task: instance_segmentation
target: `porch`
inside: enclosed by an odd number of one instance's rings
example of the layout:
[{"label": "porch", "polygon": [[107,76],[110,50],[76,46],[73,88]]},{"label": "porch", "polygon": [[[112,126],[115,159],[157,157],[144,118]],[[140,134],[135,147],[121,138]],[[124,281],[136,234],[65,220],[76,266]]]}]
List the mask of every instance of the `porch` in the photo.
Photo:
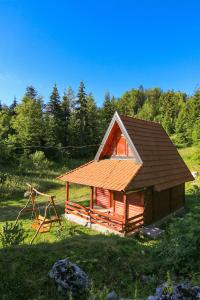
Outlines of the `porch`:
[{"label": "porch", "polygon": [[[139,195],[142,197],[142,193],[136,192],[132,192],[128,194],[124,192],[119,192],[107,190],[101,188],[93,187],[88,187],[90,190],[89,200],[83,200],[78,202],[70,199],[70,185],[68,181],[66,184],[66,194],[65,215],[68,220],[104,233],[113,233],[124,236],[135,232],[143,226],[144,220],[144,209],[143,205],[139,205],[135,199],[136,205],[133,205],[133,198],[137,199]],[[99,191],[99,190],[104,192],[105,196],[104,199]]]}]

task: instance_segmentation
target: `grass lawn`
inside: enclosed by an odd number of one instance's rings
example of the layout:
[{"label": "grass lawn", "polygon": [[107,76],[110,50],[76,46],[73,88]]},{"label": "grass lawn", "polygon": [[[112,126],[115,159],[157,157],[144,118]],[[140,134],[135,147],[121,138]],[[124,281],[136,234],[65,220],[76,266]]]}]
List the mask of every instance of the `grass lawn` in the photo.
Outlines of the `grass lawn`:
[{"label": "grass lawn", "polygon": [[[63,219],[63,229],[59,230],[59,226],[53,226],[50,233],[40,234],[35,240],[34,245],[30,246],[29,242],[34,233],[31,227],[30,215],[22,215],[22,223],[28,235],[23,245],[15,247],[0,248],[0,299],[9,300],[23,300],[62,299],[47,275],[53,263],[59,259],[66,257],[78,264],[86,271],[93,282],[94,289],[100,290],[113,288],[127,298],[134,297],[135,290],[138,289],[138,297],[144,299],[148,294],[153,292],[157,284],[166,279],[167,270],[174,272],[175,267],[171,268],[167,261],[170,253],[164,253],[160,256],[154,251],[160,242],[151,241],[141,238],[122,238],[112,235],[106,236],[86,228],[72,224]],[[64,213],[65,190],[65,184],[54,178],[82,162],[70,160],[66,166],[59,167],[55,166],[47,172],[40,174],[36,172],[25,172],[5,169],[7,176],[6,180],[0,187],[0,228],[7,221],[14,221],[18,212],[23,206],[27,200],[23,197],[26,187],[25,183],[30,182],[41,191],[56,196],[56,201],[60,214]],[[198,196],[190,182],[186,190],[186,214],[182,219],[186,218],[190,226],[194,218],[199,223],[200,205],[198,201]],[[192,171],[200,170],[200,165],[191,158],[196,150],[194,146],[193,148],[181,149],[180,153]],[[74,200],[81,199],[88,200],[88,187],[77,188],[73,184],[70,189],[70,198]],[[187,277],[196,285],[200,279],[200,265],[195,270],[188,268]],[[179,271],[174,276],[180,278],[186,273]],[[173,219],[168,223],[172,224],[177,221]],[[44,199],[39,198],[40,204]],[[186,233],[190,239],[190,232]]]}]

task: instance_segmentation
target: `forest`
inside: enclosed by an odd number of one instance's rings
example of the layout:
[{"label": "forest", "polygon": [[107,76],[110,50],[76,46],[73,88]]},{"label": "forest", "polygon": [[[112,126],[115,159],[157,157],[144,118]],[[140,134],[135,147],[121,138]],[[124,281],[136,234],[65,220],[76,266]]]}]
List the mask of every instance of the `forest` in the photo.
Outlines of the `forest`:
[{"label": "forest", "polygon": [[[195,91],[192,96],[179,92],[171,91],[163,91],[159,88],[147,89],[140,87],[126,92],[118,99],[106,92],[102,107],[98,107],[92,94],[87,92],[83,82],[81,82],[77,94],[69,87],[62,96],[55,84],[48,101],[40,97],[36,89],[32,86],[27,87],[23,99],[19,100],[15,99],[9,107],[2,103],[0,107],[0,263],[0,298],[7,300],[14,299],[46,300],[63,299],[56,287],[48,277],[48,273],[52,266],[58,259],[67,257],[71,261],[77,263],[88,275],[92,282],[92,286],[87,299],[104,300],[107,293],[114,290],[120,295],[132,299],[146,299],[155,292],[155,288],[164,282],[188,282],[193,286],[199,285],[200,279],[200,263],[199,254],[200,240],[199,205],[200,188],[199,176],[194,182],[186,183],[186,192],[185,213],[179,217],[172,217],[160,227],[166,232],[160,240],[152,240],[139,235],[134,238],[130,237],[123,238],[113,235],[104,235],[85,227],[66,221],[63,215],[64,211],[66,193],[65,183],[55,179],[61,174],[93,158],[113,114],[116,110],[120,113],[161,123],[178,149],[181,156],[190,169],[199,173],[200,157],[199,145],[200,133],[200,90]],[[25,193],[27,181],[42,192],[56,196],[56,203],[59,213],[62,217],[62,228],[53,225],[51,231],[37,236],[33,245],[28,245],[35,232],[32,227],[32,217],[30,213],[23,215],[20,221],[18,230],[12,227],[19,212],[26,203]],[[71,199],[83,201],[88,199],[88,187],[71,185],[70,192]],[[41,208],[44,204],[44,200],[39,198],[38,202]],[[5,236],[8,240],[5,244]]]},{"label": "forest", "polygon": [[164,91],[159,88],[144,89],[142,86],[126,91],[121,97],[116,98],[106,91],[102,107],[98,107],[92,93],[87,93],[84,83],[81,82],[76,94],[70,87],[61,95],[55,83],[49,98],[44,100],[39,94],[37,90],[32,86],[27,87],[23,98],[18,101],[15,97],[10,107],[0,102],[0,164],[16,163],[20,165],[20,161],[25,161],[28,159],[46,158],[53,161],[59,161],[71,157],[91,157],[96,151],[104,133],[113,115],[116,110],[122,114],[153,121],[160,122],[170,136],[173,142],[179,147],[184,147],[193,145],[198,143],[200,139],[200,90],[198,89],[190,96],[185,93],[172,90]]}]

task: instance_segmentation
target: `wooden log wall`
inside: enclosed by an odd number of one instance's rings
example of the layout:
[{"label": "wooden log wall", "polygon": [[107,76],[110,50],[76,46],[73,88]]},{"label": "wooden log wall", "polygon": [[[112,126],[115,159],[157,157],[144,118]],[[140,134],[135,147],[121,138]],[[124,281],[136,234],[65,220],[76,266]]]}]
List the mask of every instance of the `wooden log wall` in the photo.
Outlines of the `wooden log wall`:
[{"label": "wooden log wall", "polygon": [[160,192],[153,191],[153,189],[152,188],[148,188],[144,193],[145,210],[144,211],[144,223],[147,225],[159,220],[174,212],[175,211],[184,206],[185,196],[185,186],[186,185],[182,184]]}]

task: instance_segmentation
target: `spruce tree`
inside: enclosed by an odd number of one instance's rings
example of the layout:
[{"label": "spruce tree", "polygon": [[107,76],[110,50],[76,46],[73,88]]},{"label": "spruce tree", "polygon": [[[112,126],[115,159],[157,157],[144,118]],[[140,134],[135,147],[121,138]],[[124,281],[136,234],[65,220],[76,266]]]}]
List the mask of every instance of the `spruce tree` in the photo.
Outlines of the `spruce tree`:
[{"label": "spruce tree", "polygon": [[15,96],[13,100],[13,101],[9,108],[10,115],[13,116],[16,114],[15,111],[16,106],[17,108],[17,101]]},{"label": "spruce tree", "polygon": [[68,92],[65,91],[63,96],[62,99],[61,105],[62,111],[62,134],[63,132],[62,140],[62,144],[66,147],[69,142],[70,137],[69,136],[69,125],[71,113],[71,100],[69,96]]},{"label": "spruce tree", "polygon": [[62,115],[61,103],[60,98],[59,92],[56,83],[53,88],[52,92],[50,96],[50,100],[48,104],[48,110],[50,114],[54,117],[56,121],[59,121]]},{"label": "spruce tree", "polygon": [[65,91],[63,95],[61,104],[63,119],[68,122],[68,121],[70,117],[70,111],[71,111],[70,109],[71,105],[70,100],[66,91]]},{"label": "spruce tree", "polygon": [[38,94],[35,88],[31,85],[26,88],[25,96],[33,100],[36,100],[38,95]]},{"label": "spruce tree", "polygon": [[75,111],[76,109],[76,119],[78,140],[77,141],[79,140],[79,144],[83,145],[87,143],[87,121],[87,96],[85,91],[85,87],[83,81],[81,81],[80,84],[77,96]]},{"label": "spruce tree", "polygon": [[[97,106],[96,104],[93,96],[92,93],[90,93],[87,98],[87,122],[87,130],[88,144],[92,145],[95,144],[99,143],[99,133],[100,135],[99,128],[99,122]],[[91,148],[91,150],[96,150],[95,148]]]},{"label": "spruce tree", "polygon": [[179,112],[178,117],[176,121],[176,126],[177,142],[181,144],[185,144],[190,145],[192,140],[192,130],[193,124],[191,116],[192,114],[192,105],[191,100],[186,101],[188,102],[183,103]]},{"label": "spruce tree", "polygon": [[181,106],[183,102],[183,97],[182,93],[177,93],[172,90],[173,91],[169,91],[162,94],[160,98],[159,110],[160,112],[160,120],[163,126],[168,133],[168,134],[172,134],[175,133],[175,126],[176,122]]},{"label": "spruce tree", "polygon": [[110,122],[113,116],[116,109],[116,101],[114,97],[113,96],[111,100],[110,93],[108,92],[106,92],[103,104],[102,113],[102,123],[103,127],[102,130],[104,131]]},{"label": "spruce tree", "polygon": [[[48,125],[49,123],[51,127],[50,130],[51,134],[54,136],[53,141],[56,137],[56,143],[57,145],[62,143],[63,142],[62,137],[63,137],[62,118],[63,120],[62,109],[61,104],[60,97],[56,84],[55,84],[53,88],[52,92],[50,96],[50,99],[46,107],[46,117],[45,115],[46,122]],[[51,138],[50,137],[46,137],[47,140],[51,140]]]}]

